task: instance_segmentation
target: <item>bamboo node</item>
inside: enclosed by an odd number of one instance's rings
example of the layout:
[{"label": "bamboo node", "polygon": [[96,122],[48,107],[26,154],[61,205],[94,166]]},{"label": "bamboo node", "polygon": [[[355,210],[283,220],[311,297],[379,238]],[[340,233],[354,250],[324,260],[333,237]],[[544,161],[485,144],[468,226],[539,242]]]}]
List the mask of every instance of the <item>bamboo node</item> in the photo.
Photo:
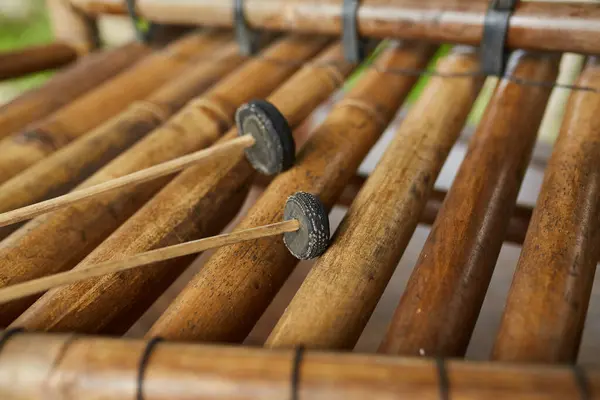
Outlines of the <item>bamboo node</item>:
[{"label": "bamboo node", "polygon": [[186,107],[186,110],[191,114],[199,109],[203,108],[215,114],[228,126],[232,126],[234,122],[232,116],[226,111],[217,103],[205,97],[200,97],[200,98],[193,100],[189,103],[189,107]]},{"label": "bamboo node", "polygon": [[381,126],[379,127],[387,127],[387,120],[377,109],[377,108],[363,101],[356,99],[348,98],[343,100],[336,106],[340,108],[345,107],[354,107],[361,110],[365,112]]},{"label": "bamboo node", "polygon": [[140,100],[142,101],[137,101],[132,104],[131,108],[135,110],[139,110],[150,114],[156,118],[162,123],[166,122],[170,118],[170,114],[166,111],[160,106],[154,103],[144,100]]}]

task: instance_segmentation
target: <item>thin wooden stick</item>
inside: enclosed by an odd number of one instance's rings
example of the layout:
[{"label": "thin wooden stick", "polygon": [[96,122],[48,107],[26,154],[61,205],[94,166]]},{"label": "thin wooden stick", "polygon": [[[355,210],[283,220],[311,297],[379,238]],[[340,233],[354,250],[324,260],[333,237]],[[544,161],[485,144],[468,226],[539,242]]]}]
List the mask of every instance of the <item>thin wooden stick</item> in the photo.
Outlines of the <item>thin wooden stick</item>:
[{"label": "thin wooden stick", "polygon": [[84,268],[72,270],[10,286],[0,290],[0,304],[39,293],[61,286],[78,282],[87,279],[123,271],[200,252],[211,249],[256,239],[263,238],[296,231],[300,228],[300,222],[294,219],[277,223],[220,235],[140,253],[128,258],[101,263]]},{"label": "thin wooden stick", "polygon": [[32,218],[65,207],[94,196],[113,190],[129,186],[137,185],[154,179],[174,173],[194,165],[212,160],[252,146],[256,140],[250,135],[244,135],[236,139],[171,160],[103,183],[79,190],[48,200],[0,214],[0,227],[6,226]]}]

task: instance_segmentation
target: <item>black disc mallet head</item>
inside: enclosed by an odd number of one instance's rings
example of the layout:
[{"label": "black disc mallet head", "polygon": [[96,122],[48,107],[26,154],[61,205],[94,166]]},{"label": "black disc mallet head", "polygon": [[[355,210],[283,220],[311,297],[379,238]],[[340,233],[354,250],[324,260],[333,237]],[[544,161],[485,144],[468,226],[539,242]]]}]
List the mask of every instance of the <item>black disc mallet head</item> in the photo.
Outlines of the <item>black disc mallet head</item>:
[{"label": "black disc mallet head", "polygon": [[330,230],[328,214],[324,206],[318,198],[310,193],[302,192],[298,192],[288,198],[284,210],[284,220],[290,220],[295,219],[300,222],[300,227],[297,231],[284,233],[284,243],[292,255],[301,260],[308,260],[321,256],[327,249],[330,242]]},{"label": "black disc mallet head", "polygon": [[235,116],[239,136],[250,134],[255,140],[255,144],[245,150],[246,157],[255,169],[266,175],[274,175],[289,169],[295,162],[295,145],[291,130],[286,119],[274,105],[264,100],[254,100],[239,107]]}]

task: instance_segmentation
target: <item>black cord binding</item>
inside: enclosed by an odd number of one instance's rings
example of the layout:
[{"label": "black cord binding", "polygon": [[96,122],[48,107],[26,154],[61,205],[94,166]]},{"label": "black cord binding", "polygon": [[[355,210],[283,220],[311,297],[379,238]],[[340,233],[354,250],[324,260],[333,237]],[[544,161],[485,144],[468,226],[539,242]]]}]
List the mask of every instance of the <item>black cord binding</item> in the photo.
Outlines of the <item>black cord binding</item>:
[{"label": "black cord binding", "polygon": [[143,390],[144,382],[144,375],[150,358],[157,344],[158,344],[164,340],[159,337],[155,337],[149,340],[142,354],[139,365],[138,369],[137,380],[137,389],[136,400],[144,400]]},{"label": "black cord binding", "polygon": [[436,357],[436,363],[438,375],[440,398],[440,400],[450,400],[450,383],[446,367],[445,360],[441,357]]},{"label": "black cord binding", "polygon": [[149,22],[145,30],[142,25],[145,23],[138,15],[136,9],[136,0],[125,0],[128,14],[131,20],[137,36],[138,40],[142,42],[147,43],[152,40],[157,26],[153,23]]},{"label": "black cord binding", "polygon": [[508,31],[510,18],[519,0],[491,0],[487,13],[485,17],[483,36],[481,44],[481,60],[482,70],[485,75],[492,75],[501,77],[504,73],[509,54],[506,48],[506,39]]},{"label": "black cord binding", "polygon": [[9,328],[11,329],[4,330],[1,336],[0,337],[0,351],[2,351],[2,349],[6,343],[7,343],[10,338],[25,331],[23,328]]},{"label": "black cord binding", "polygon": [[591,395],[591,391],[590,384],[588,380],[584,370],[578,365],[572,363],[571,367],[573,374],[575,380],[579,391],[581,400],[591,400],[592,396]]},{"label": "black cord binding", "polygon": [[244,10],[244,0],[235,0],[234,5],[234,27],[236,39],[242,54],[248,56],[255,54],[259,49],[258,33],[252,30],[246,20]]},{"label": "black cord binding", "polygon": [[295,350],[294,357],[292,362],[291,381],[291,400],[298,400],[299,398],[300,371],[301,366],[305,349],[304,346],[298,346]]},{"label": "black cord binding", "polygon": [[365,47],[365,41],[360,38],[358,31],[358,10],[360,0],[343,0],[342,17],[343,28],[342,37],[344,55],[347,61],[353,63],[358,63],[362,61],[366,54]]}]

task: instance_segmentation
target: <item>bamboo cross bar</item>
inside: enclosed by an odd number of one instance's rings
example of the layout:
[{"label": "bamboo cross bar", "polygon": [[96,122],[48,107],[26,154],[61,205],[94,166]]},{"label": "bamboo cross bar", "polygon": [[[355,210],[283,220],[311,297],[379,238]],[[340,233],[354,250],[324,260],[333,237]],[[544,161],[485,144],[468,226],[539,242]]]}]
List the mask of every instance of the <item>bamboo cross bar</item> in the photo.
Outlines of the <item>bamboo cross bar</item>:
[{"label": "bamboo cross bar", "polygon": [[53,69],[64,66],[76,60],[77,56],[75,49],[64,43],[56,42],[50,44],[31,47],[25,49],[8,52],[0,52],[0,81],[8,79],[15,78],[29,74]]},{"label": "bamboo cross bar", "polygon": [[[260,53],[260,57],[248,61],[222,79],[205,93],[193,100],[163,125],[148,135],[81,184],[80,188],[95,185],[210,146],[232,126],[235,112],[238,107],[254,98],[266,97],[316,54],[326,46],[328,39],[293,36],[282,38]],[[132,188],[104,194],[47,215],[38,217],[0,243],[0,276],[6,277],[5,284],[13,284],[73,268],[132,215],[170,180],[168,176]],[[0,306],[0,326],[7,325],[32,304],[35,298],[28,298]],[[138,304],[121,302],[115,305],[106,303],[107,309],[99,314],[104,314],[108,324],[111,312],[118,313],[124,308],[131,312],[131,317],[136,318],[130,307],[135,307],[137,312],[143,312],[146,305],[142,302]],[[147,225],[126,240],[121,240],[121,245],[136,237],[142,243],[147,237],[140,233],[149,233],[151,238],[160,238],[150,233],[161,223],[161,214],[167,215],[161,211],[149,218],[152,230]],[[165,211],[172,209],[186,197],[179,194],[164,204]],[[202,237],[216,234],[225,227],[216,223]],[[228,204],[221,201],[221,195],[226,196],[229,192],[223,191],[210,198],[218,204]],[[199,208],[215,215],[208,203],[204,202]],[[313,73],[318,69],[309,63],[303,68]],[[193,176],[193,182],[204,181],[203,174]],[[241,203],[244,199],[245,193],[241,190],[237,194]],[[149,296],[159,295],[150,291],[143,289],[143,294]],[[160,243],[158,247],[174,244],[166,241]],[[194,185],[190,185],[182,191],[187,194]],[[220,217],[225,220],[231,216],[224,212]],[[65,324],[72,323],[67,317],[62,320]],[[88,321],[81,318],[77,323],[84,324]],[[14,248],[22,249],[18,254],[13,253]],[[158,284],[169,284],[166,278]],[[40,320],[31,324],[44,325]],[[63,235],[53,235],[57,231],[62,231]],[[102,305],[98,303],[87,303],[91,306]],[[98,330],[102,324],[93,324]],[[134,294],[129,289],[125,294]],[[115,257],[119,252],[111,252]]]},{"label": "bamboo cross bar", "polygon": [[[118,155],[154,129],[158,127],[184,105],[241,64],[245,59],[239,52],[238,46],[233,43],[228,43],[229,35],[222,35],[205,44],[202,54],[214,54],[214,60],[197,62],[185,69],[174,79],[167,82],[141,102],[136,102],[113,118],[69,144],[59,151],[47,157],[0,186],[0,212],[7,212],[66,192],[86,178],[97,169]],[[15,225],[0,228],[0,238],[4,238],[19,227]]]},{"label": "bamboo cross bar", "polygon": [[0,227],[9,225],[29,219],[65,207],[94,196],[113,190],[139,184],[177,172],[194,165],[219,157],[227,156],[255,145],[255,139],[250,135],[245,135],[225,143],[203,150],[127,175],[96,185],[84,188],[56,198],[0,214]]},{"label": "bamboo cross bar", "polygon": [[[488,0],[459,1],[437,0],[361,0],[358,10],[358,31],[366,37],[381,38],[415,39],[431,42],[479,45],[482,39],[485,17],[489,4]],[[507,38],[507,46],[512,49],[524,49],[595,54],[600,53],[600,8],[597,4],[587,3],[537,1],[533,2],[519,2],[510,19]],[[249,25],[254,28],[271,30],[308,32],[341,36],[342,0],[244,0],[244,13]],[[205,0],[191,2],[184,0],[136,0],[138,12],[147,19],[161,23],[184,24],[195,24],[209,26],[232,27],[234,1],[217,2]],[[93,16],[102,13],[126,13],[124,2],[112,0],[70,0],[75,7]]]},{"label": "bamboo cross bar", "polygon": [[[207,165],[192,167],[178,176],[79,264],[77,269],[109,260],[216,234],[232,220],[246,199],[254,171],[244,156],[226,158]],[[49,291],[16,320],[13,324],[41,330],[74,330],[88,332],[124,333],[194,259],[185,257],[150,268],[109,275]],[[321,103],[343,84],[343,78],[352,71],[353,66],[342,62],[342,47],[339,42],[328,46],[269,96],[268,101],[276,105],[293,130]],[[276,51],[266,53],[264,58],[285,60],[288,53],[296,59],[302,54],[299,50],[310,44],[306,39],[296,38],[280,42]],[[288,63],[266,63],[259,58],[252,61],[256,75],[272,78],[278,70]],[[253,74],[239,76],[226,94],[239,94],[241,89],[262,81]],[[219,141],[223,143],[236,137],[240,133],[233,129]],[[196,135],[206,131],[210,124],[201,124],[189,133]],[[120,197],[107,205],[115,206],[128,203],[132,200]],[[79,307],[65,307],[74,297],[83,300]],[[73,213],[73,226],[80,226],[76,218],[78,214]],[[90,233],[95,232],[96,226],[90,225]],[[46,239],[40,237],[41,244]]]},{"label": "bamboo cross bar", "polygon": [[[395,357],[370,354],[332,353],[305,351],[300,359],[296,350],[273,350],[251,347],[165,342],[156,345],[140,379],[141,359],[149,342],[143,340],[64,334],[58,335],[23,333],[10,337],[0,353],[0,390],[3,400],[18,400],[39,398],[129,400],[140,397],[155,400],[222,400],[234,398],[261,399],[314,399],[348,400],[379,399],[411,400],[416,399],[439,399],[442,392],[453,400],[516,399],[559,400],[584,398],[591,400],[600,400],[600,371],[597,367],[579,368],[590,392],[587,396],[572,367],[565,365],[513,364],[451,360],[446,361],[441,370],[439,359]],[[447,375],[447,392],[439,379]]]},{"label": "bamboo cross bar", "polygon": [[[506,216],[511,214],[524,176],[551,91],[549,87],[523,86],[505,78],[497,87],[476,133],[472,139],[466,156],[434,224],[405,290],[380,350],[389,353],[418,356],[464,357],[490,282],[509,222]],[[506,72],[517,79],[554,82],[558,74],[559,57],[521,52],[514,52]]]},{"label": "bamboo cross bar", "polygon": [[[200,51],[213,41],[215,33],[202,33],[188,35],[163,49],[145,57],[140,62],[44,119],[0,141],[0,184],[26,169],[117,114],[134,101],[141,100],[172,78],[174,74],[190,64]],[[133,49],[143,54],[150,54],[150,47],[140,46]]]},{"label": "bamboo cross bar", "polygon": [[138,254],[125,259],[110,261],[45,277],[0,289],[0,304],[2,304],[61,286],[104,275],[112,274],[147,265],[202,252],[207,250],[272,236],[299,231],[301,225],[297,218],[269,225],[247,229],[190,242],[175,245]]},{"label": "bamboo cross bar", "polygon": [[[600,118],[599,112],[600,96],[596,93],[572,92],[561,130],[546,170],[542,187],[517,266],[492,354],[493,359],[511,362],[576,362],[598,260],[600,256],[600,231],[598,227],[600,216]],[[600,61],[596,58],[590,58],[578,80],[579,85],[600,85]]]},{"label": "bamboo cross bar", "polygon": [[316,263],[271,333],[266,343],[267,347],[292,347],[301,344],[311,348],[350,349],[355,345],[412,236],[435,181],[451,149],[461,132],[483,82],[480,77],[460,77],[462,72],[475,70],[479,63],[475,49],[458,48],[438,62],[437,68],[444,74],[460,76],[456,78],[435,77],[431,79],[421,96],[403,121],[383,157],[356,198],[338,229],[329,251]]},{"label": "bamboo cross bar", "polygon": [[146,54],[147,50],[141,50],[146,46],[136,43],[132,43],[109,50],[96,52],[80,58],[72,65],[58,72],[44,84],[38,88],[29,91],[4,105],[0,106],[0,139],[23,128],[27,125],[47,116],[70,103],[80,96],[98,86],[114,76],[140,59],[142,55]]}]

